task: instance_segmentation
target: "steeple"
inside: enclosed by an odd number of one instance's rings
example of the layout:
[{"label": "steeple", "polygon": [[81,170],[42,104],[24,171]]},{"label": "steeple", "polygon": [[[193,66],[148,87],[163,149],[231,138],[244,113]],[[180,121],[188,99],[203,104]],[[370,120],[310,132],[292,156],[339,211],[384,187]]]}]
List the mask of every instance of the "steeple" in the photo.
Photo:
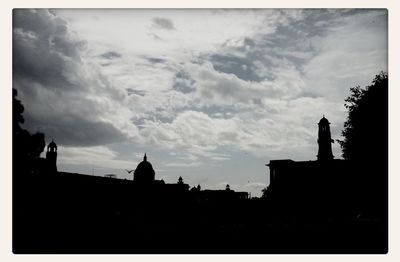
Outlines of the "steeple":
[{"label": "steeple", "polygon": [[324,115],[323,116],[321,120],[320,120],[318,124],[319,128],[318,133],[318,139],[317,141],[319,146],[317,158],[322,161],[327,160],[332,160],[333,158],[331,143],[335,142],[334,141],[331,137],[330,128],[330,122],[326,119]]},{"label": "steeple", "polygon": [[143,160],[145,162],[147,162],[147,157],[145,152]]}]

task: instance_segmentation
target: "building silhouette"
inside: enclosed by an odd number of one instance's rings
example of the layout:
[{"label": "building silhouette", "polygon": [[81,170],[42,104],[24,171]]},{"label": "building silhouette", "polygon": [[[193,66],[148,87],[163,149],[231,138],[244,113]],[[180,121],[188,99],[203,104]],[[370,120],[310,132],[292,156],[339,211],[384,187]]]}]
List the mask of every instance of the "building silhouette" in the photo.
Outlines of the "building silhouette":
[{"label": "building silhouette", "polygon": [[340,159],[333,159],[331,143],[333,142],[330,131],[329,122],[324,115],[318,123],[318,151],[317,160],[301,161],[296,161],[289,159],[271,160],[267,165],[270,170],[270,183],[267,189],[267,197],[274,205],[278,209],[282,212],[288,211],[293,212],[298,212],[299,215],[307,215],[311,216],[316,214],[329,216],[334,214],[337,215],[341,213],[346,212],[354,205],[354,188],[356,182],[354,178],[354,169],[348,161]]},{"label": "building silhouette", "polygon": [[142,161],[138,165],[134,171],[133,186],[133,191],[139,195],[146,195],[151,193],[154,198],[193,198],[200,202],[212,200],[223,201],[237,199],[247,199],[249,195],[248,192],[237,192],[230,189],[228,184],[225,190],[201,190],[200,185],[197,186],[196,190],[189,190],[190,186],[184,182],[181,176],[178,179],[177,183],[165,183],[164,180],[159,180],[155,179],[155,172],[153,166],[147,159],[147,154],[145,153]]}]

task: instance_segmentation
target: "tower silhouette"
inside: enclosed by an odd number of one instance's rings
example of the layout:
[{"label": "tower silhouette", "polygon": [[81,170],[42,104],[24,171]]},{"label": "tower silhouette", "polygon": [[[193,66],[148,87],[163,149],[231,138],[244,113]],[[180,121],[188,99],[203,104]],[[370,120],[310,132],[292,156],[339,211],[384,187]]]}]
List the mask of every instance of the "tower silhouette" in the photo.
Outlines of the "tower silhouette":
[{"label": "tower silhouette", "polygon": [[57,163],[56,165],[57,159],[57,147],[56,143],[52,140],[47,147],[46,158],[46,160],[47,168],[50,173],[54,173],[57,172]]},{"label": "tower silhouette", "polygon": [[330,127],[330,123],[323,115],[323,118],[319,121],[318,126],[319,126],[318,135],[318,146],[319,144],[317,159],[321,161],[332,160],[333,158],[331,143],[335,142],[331,139]]}]

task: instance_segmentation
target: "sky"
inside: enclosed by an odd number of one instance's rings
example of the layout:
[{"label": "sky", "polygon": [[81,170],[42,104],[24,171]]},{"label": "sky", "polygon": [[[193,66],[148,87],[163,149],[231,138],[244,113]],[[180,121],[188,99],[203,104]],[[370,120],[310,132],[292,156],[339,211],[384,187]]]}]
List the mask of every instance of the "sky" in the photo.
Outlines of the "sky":
[{"label": "sky", "polygon": [[[202,189],[224,189],[227,183],[233,190],[250,192],[252,196],[261,196],[261,190],[269,184],[269,169],[264,165],[275,159],[316,160],[317,150],[317,124],[323,115],[330,120],[332,139],[340,139],[347,112],[343,104],[351,87],[369,85],[376,74],[387,69],[387,10],[383,9],[100,9],[41,9],[35,10],[13,9],[13,86],[24,106],[24,128],[45,133],[47,143],[54,139],[58,146],[58,170],[95,175],[115,174],[122,179],[133,179],[125,170],[135,169],[146,153],[156,172],[156,179],[162,179],[168,183],[176,183],[180,175],[190,186],[201,185]],[[332,147],[335,158],[341,158],[341,147],[335,142]]]}]

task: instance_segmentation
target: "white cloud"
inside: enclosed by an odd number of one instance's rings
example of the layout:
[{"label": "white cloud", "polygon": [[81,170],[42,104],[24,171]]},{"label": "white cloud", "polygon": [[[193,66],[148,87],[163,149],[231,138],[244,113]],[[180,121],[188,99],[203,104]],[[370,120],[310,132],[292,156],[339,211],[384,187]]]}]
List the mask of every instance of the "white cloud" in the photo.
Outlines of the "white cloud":
[{"label": "white cloud", "polygon": [[358,85],[364,86],[370,83],[375,75],[381,70],[387,70],[387,41],[388,37],[387,32],[387,12],[384,10],[367,12],[352,16],[338,18],[342,23],[338,26],[334,28],[333,32],[318,41],[321,50],[319,54],[307,63],[304,68],[305,77],[304,78],[309,88],[334,100],[343,100],[343,96],[348,92],[349,88]]},{"label": "white cloud", "polygon": [[164,166],[169,167],[181,167],[188,168],[197,167],[203,164],[202,162],[188,162],[190,163],[184,162],[168,162],[170,163],[165,163]]},{"label": "white cloud", "polygon": [[59,146],[58,150],[61,154],[58,154],[58,162],[62,164],[83,165],[95,166],[102,168],[125,169],[132,167],[132,162],[119,159],[117,152],[114,151],[105,146],[83,147],[85,148],[75,147],[67,147]]}]

